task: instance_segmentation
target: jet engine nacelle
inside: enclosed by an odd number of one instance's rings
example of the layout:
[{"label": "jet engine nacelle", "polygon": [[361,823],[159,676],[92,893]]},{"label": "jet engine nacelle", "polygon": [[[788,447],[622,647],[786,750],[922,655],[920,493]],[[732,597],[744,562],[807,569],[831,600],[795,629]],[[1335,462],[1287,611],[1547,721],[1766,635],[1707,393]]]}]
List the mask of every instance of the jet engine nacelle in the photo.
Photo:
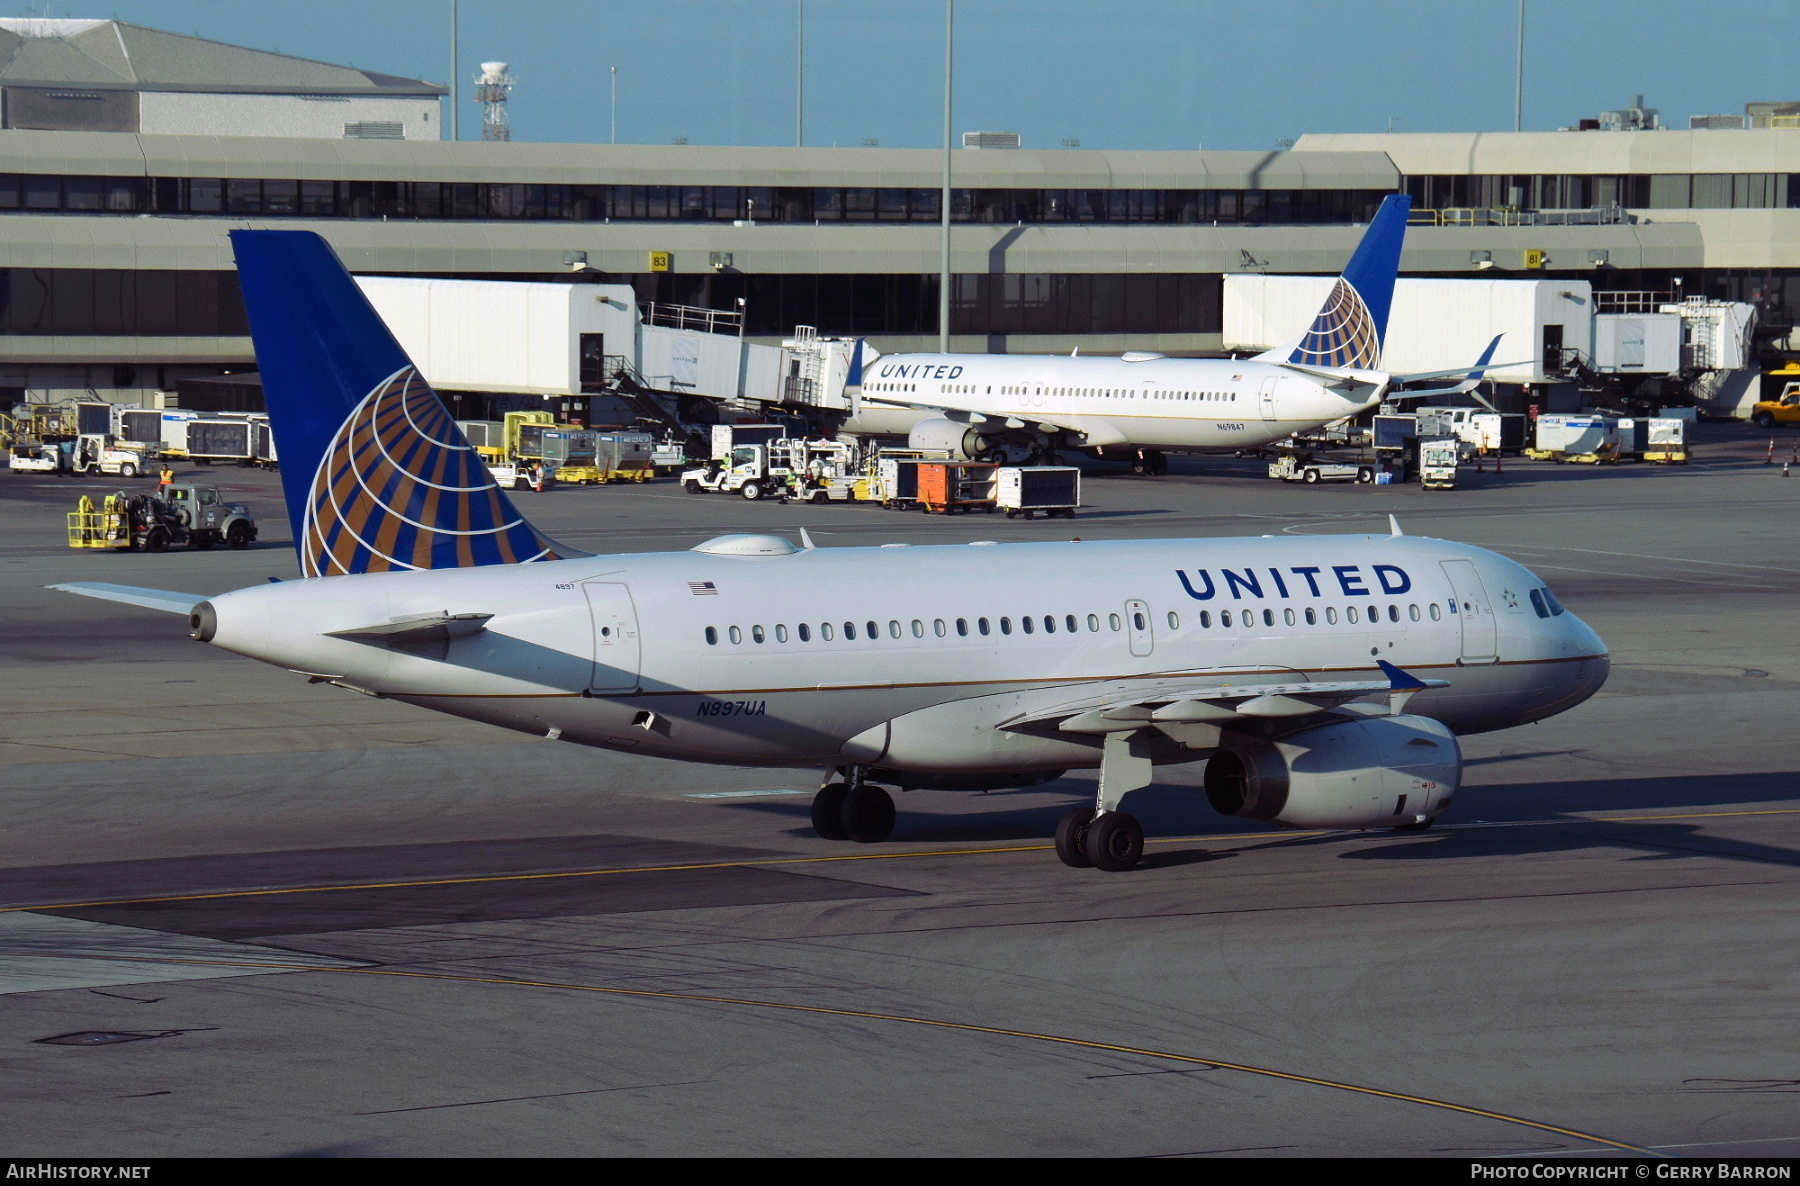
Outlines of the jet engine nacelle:
[{"label": "jet engine nacelle", "polygon": [[1309,828],[1368,828],[1427,823],[1448,806],[1461,781],[1462,763],[1458,741],[1445,725],[1425,717],[1404,715],[1355,719],[1318,726],[1286,737],[1216,752],[1205,767],[1204,784],[1209,803],[1225,815]]},{"label": "jet engine nacelle", "polygon": [[909,432],[908,448],[916,450],[947,450],[957,460],[972,460],[991,447],[991,443],[976,428],[940,417],[918,421]]}]

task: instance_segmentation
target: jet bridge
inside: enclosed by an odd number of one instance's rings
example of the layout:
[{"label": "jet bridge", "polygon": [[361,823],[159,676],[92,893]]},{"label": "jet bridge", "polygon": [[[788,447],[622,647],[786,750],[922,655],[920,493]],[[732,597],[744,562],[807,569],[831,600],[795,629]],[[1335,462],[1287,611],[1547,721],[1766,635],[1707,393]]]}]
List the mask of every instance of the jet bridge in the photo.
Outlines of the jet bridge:
[{"label": "jet bridge", "polygon": [[785,350],[744,341],[742,311],[640,303],[630,285],[615,284],[476,281],[364,276],[357,284],[433,387],[446,395],[477,394],[492,397],[489,403],[523,409],[532,398],[588,398],[593,422],[653,421],[665,428],[692,400],[778,402]]}]

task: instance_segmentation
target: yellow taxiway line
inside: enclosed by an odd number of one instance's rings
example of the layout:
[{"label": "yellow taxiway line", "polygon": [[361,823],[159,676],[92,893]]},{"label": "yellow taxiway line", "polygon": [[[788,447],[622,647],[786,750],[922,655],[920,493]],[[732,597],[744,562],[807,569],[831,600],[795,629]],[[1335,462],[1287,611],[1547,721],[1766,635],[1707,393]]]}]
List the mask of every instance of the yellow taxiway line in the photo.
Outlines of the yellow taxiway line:
[{"label": "yellow taxiway line", "polygon": [[[915,859],[937,857],[963,857],[1053,850],[1053,844],[1032,844],[991,847],[856,853],[846,855],[756,858],[679,864],[619,867],[540,873],[500,874],[452,878],[319,885],[31,905],[0,906],[0,913],[40,911],[44,912],[117,906],[206,901],[341,892],[574,879],[628,874]],[[1537,826],[1562,826],[1597,823],[1634,822],[1800,814],[1800,809],[1763,810],[1606,817],[1574,817],[1546,820],[1484,822],[1445,826],[1444,830]],[[1149,839],[1146,844],[1185,844],[1228,841],[1281,841],[1351,833],[1342,830],[1322,829],[1306,831],[1249,832]]]}]

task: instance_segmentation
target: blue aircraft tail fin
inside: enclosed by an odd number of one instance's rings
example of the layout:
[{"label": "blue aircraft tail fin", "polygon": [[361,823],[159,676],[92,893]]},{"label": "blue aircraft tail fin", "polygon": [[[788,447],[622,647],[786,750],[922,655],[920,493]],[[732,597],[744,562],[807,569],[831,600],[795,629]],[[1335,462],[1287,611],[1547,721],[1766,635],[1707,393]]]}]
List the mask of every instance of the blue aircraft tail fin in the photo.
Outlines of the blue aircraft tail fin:
[{"label": "blue aircraft tail fin", "polygon": [[284,490],[302,574],[307,577],[391,570],[456,568],[583,556],[550,541],[520,515],[325,240],[311,231],[235,230],[230,233],[272,427],[281,456]]},{"label": "blue aircraft tail fin", "polygon": [[1283,361],[1312,366],[1372,370],[1380,369],[1383,342],[1412,200],[1407,195],[1386,196],[1353,255],[1309,329]]}]

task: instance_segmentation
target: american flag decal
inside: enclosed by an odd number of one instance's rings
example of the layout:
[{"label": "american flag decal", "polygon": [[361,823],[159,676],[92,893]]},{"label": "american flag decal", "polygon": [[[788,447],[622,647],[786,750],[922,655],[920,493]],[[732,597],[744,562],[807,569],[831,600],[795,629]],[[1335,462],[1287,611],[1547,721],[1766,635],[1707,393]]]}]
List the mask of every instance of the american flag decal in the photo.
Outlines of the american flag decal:
[{"label": "american flag decal", "polygon": [[706,595],[716,595],[718,591],[714,582],[708,581],[692,581],[687,583],[692,594],[697,596]]}]

